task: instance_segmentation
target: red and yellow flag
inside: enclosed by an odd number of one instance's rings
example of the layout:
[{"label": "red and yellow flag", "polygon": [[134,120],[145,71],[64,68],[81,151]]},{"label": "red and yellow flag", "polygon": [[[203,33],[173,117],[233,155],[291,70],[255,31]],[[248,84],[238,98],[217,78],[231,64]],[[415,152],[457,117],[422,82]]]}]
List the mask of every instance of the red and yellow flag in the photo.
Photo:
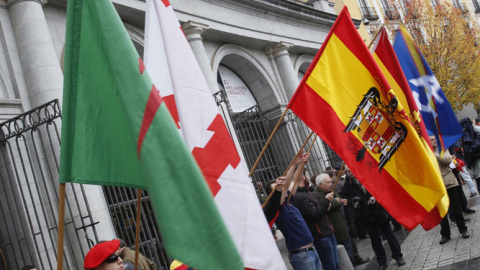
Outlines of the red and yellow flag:
[{"label": "red and yellow flag", "polygon": [[[409,117],[419,136],[425,149],[429,155],[430,160],[425,160],[425,162],[431,162],[433,165],[438,166],[436,159],[429,141],[428,134],[419,110],[412,93],[407,80],[399,63],[395,52],[389,40],[385,28],[382,28],[374,44],[373,52],[373,56],[385,77],[394,91],[396,96],[400,103],[404,105],[404,110]],[[425,217],[421,224],[424,229],[428,230],[438,225],[447,212],[449,203],[448,196],[446,195],[438,202],[436,207]]]},{"label": "red and yellow flag", "polygon": [[438,168],[432,162],[408,116],[357,31],[345,6],[288,105],[288,107],[328,144],[346,163],[357,178],[397,221],[410,230],[417,226],[442,198],[446,193]]}]

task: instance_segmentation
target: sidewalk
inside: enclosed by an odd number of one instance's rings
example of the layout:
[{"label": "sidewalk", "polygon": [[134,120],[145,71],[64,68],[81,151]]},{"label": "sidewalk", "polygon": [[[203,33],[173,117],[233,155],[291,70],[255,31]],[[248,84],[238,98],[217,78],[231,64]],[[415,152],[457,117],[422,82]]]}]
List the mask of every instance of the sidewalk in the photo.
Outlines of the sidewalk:
[{"label": "sidewalk", "polygon": [[[467,225],[471,237],[467,239],[463,239],[460,235],[456,226],[451,223],[451,240],[443,245],[439,245],[440,237],[440,225],[429,231],[425,231],[420,225],[409,233],[406,229],[395,232],[400,243],[406,264],[399,267],[395,260],[391,260],[391,254],[387,241],[383,242],[385,249],[387,253],[387,257],[390,262],[387,270],[404,270],[408,269],[415,270],[431,269],[448,270],[476,270],[480,269],[480,240],[480,204],[480,195],[473,198],[468,197],[470,193],[465,185],[464,190],[467,198],[469,207],[478,211],[465,217],[471,220]],[[356,267],[357,270],[375,270],[379,268],[371,246],[369,238],[357,242],[358,249],[361,256],[370,258],[370,262]],[[286,248],[284,239],[280,231],[277,231],[278,245],[288,269],[292,270],[288,260],[288,252]]]},{"label": "sidewalk", "polygon": [[[453,269],[457,270],[464,269],[480,269],[480,245],[478,244],[480,240],[480,216],[479,211],[480,199],[478,195],[473,198],[468,198],[468,206],[478,212],[466,216],[470,221],[467,225],[471,237],[467,239],[463,239],[460,235],[456,226],[451,224],[451,240],[444,245],[440,245],[439,242],[441,237],[440,232],[440,225],[429,231],[424,230],[420,226],[411,231],[407,238],[402,245],[402,251],[407,265],[398,267],[395,261],[391,261],[387,270],[400,269],[398,270],[409,269],[443,269],[441,270]],[[470,194],[464,186],[466,197]]]}]

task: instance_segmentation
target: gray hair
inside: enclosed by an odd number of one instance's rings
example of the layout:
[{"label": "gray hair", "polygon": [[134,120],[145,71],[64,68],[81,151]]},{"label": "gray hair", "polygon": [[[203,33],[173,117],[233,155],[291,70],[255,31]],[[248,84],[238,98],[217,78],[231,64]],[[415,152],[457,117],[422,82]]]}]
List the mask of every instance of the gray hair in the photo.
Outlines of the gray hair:
[{"label": "gray hair", "polygon": [[320,174],[315,178],[315,186],[317,186],[322,183],[323,184],[328,177],[331,177],[328,174],[324,173]]}]

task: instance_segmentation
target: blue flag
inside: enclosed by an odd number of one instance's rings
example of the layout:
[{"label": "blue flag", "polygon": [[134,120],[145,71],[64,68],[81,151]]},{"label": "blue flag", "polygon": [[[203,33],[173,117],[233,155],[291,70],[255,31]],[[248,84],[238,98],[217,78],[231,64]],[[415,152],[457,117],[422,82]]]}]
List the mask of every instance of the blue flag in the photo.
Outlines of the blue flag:
[{"label": "blue flag", "polygon": [[393,47],[402,68],[407,79],[429,135],[435,135],[437,141],[442,153],[462,137],[463,131],[450,105],[437,80],[425,59],[414,42],[413,39],[402,25],[396,32],[395,41]]}]

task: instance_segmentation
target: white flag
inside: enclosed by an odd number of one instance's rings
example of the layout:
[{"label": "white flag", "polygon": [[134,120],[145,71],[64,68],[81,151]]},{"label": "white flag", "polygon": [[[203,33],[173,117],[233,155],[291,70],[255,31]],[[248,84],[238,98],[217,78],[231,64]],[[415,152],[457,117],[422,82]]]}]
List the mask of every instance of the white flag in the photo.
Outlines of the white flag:
[{"label": "white flag", "polygon": [[250,180],[246,166],[240,157],[230,136],[207,83],[170,4],[167,0],[147,0],[146,8],[145,39],[145,48],[144,61],[147,69],[153,81],[174,117],[177,111],[181,132],[188,146],[198,163],[215,197],[215,201],[242,258],[246,268],[259,270],[278,269],[286,269]]}]

